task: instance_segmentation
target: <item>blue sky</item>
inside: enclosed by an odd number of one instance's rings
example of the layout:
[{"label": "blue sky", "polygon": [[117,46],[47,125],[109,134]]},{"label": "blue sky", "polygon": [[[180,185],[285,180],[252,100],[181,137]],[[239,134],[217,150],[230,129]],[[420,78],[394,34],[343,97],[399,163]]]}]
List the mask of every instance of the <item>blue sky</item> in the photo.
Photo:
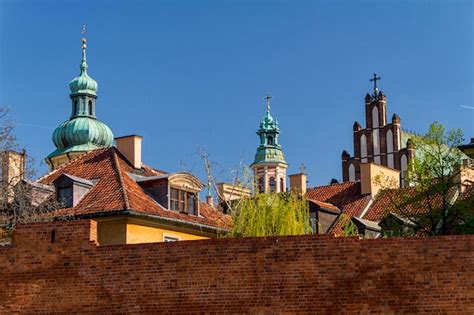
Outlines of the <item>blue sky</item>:
[{"label": "blue sky", "polygon": [[143,135],[143,161],[154,167],[170,171],[191,170],[204,179],[203,163],[197,154],[197,146],[202,146],[221,167],[219,173],[229,171],[241,161],[251,164],[258,142],[256,131],[265,110],[263,97],[268,90],[273,94],[272,113],[278,118],[282,131],[280,141],[289,163],[289,174],[297,172],[301,163],[306,165],[311,186],[326,184],[333,178],[341,178],[340,154],[344,148],[353,153],[352,126],[355,119],[364,124],[364,95],[371,90],[370,77],[374,71],[382,76],[380,87],[388,97],[388,118],[395,112],[401,117],[403,128],[420,132],[425,131],[435,119],[450,128],[462,128],[467,139],[474,135],[474,111],[460,106],[474,106],[473,57],[473,1],[84,1],[0,1],[0,105],[11,107],[19,141],[38,161],[55,149],[50,138],[54,128],[70,115],[68,82],[79,73],[81,26],[87,24],[89,74],[99,82],[98,117],[112,128],[115,137],[133,133]]}]

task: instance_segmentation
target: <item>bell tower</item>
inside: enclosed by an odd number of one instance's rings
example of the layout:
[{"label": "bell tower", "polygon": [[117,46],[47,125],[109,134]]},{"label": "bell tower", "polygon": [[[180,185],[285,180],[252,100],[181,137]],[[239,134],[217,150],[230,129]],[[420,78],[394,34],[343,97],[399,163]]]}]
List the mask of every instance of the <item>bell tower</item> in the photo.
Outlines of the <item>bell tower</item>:
[{"label": "bell tower", "polygon": [[259,130],[257,131],[260,141],[254,161],[251,165],[256,183],[256,189],[259,193],[282,192],[286,191],[286,171],[288,164],[285,160],[281,146],[279,143],[279,137],[280,131],[277,120],[272,117],[270,110],[270,105],[271,95],[267,95],[265,98],[266,102],[266,113],[261,122]]},{"label": "bell tower", "polygon": [[80,155],[93,150],[106,147],[112,147],[114,138],[113,134],[108,126],[96,118],[96,103],[98,87],[97,83],[88,73],[88,67],[86,57],[86,49],[85,26],[82,32],[82,56],[80,66],[80,74],[69,83],[71,103],[71,114],[68,120],[62,123],[54,130],[52,139],[56,149],[45,158],[51,170],[58,168],[59,166],[76,158]]}]

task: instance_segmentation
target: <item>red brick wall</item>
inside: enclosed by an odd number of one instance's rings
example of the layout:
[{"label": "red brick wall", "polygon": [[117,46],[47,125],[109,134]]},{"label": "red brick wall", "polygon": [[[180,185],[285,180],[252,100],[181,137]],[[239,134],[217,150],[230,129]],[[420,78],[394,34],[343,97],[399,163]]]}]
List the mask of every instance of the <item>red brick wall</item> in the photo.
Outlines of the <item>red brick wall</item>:
[{"label": "red brick wall", "polygon": [[[24,225],[18,228],[11,247],[0,247],[0,313],[30,312],[123,312],[186,313],[198,311],[265,314],[302,312],[334,314],[339,313],[366,313],[370,310],[378,314],[429,313],[474,314],[474,236],[456,236],[432,238],[396,238],[385,240],[361,240],[354,238],[335,238],[331,236],[315,236],[229,239],[132,245],[96,246],[95,222],[85,221]],[[50,233],[54,228],[54,244]]]}]

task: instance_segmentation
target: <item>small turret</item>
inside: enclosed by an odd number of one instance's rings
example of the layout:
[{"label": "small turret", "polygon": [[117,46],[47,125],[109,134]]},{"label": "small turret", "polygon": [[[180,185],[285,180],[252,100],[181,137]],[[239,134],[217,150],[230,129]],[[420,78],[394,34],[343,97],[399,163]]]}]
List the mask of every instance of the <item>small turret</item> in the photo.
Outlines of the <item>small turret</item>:
[{"label": "small turret", "polygon": [[355,121],[353,127],[353,131],[356,132],[362,129],[362,128],[359,122],[357,121]]},{"label": "small turret", "polygon": [[392,123],[395,124],[400,124],[401,121],[399,116],[397,114],[393,114],[392,119]]},{"label": "small turret", "polygon": [[71,91],[70,96],[72,103],[72,108],[70,118],[61,124],[54,130],[52,140],[57,149],[45,158],[51,169],[55,169],[60,165],[73,159],[81,154],[95,149],[112,146],[114,138],[112,132],[108,126],[100,121],[96,117],[96,103],[98,86],[97,82],[88,75],[87,71],[88,67],[86,57],[86,40],[83,36],[82,41],[82,57],[80,67],[80,74],[70,82],[69,86]]}]

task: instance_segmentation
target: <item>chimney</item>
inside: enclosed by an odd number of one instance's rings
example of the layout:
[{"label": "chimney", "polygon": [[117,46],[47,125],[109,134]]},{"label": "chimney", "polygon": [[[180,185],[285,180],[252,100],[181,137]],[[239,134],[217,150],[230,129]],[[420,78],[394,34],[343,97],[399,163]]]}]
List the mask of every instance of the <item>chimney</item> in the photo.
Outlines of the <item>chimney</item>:
[{"label": "chimney", "polygon": [[0,174],[2,183],[9,185],[15,185],[19,182],[24,179],[25,175],[25,158],[26,154],[25,151],[21,152],[18,152],[10,150],[7,150],[0,153],[0,167],[1,169]]},{"label": "chimney", "polygon": [[119,137],[115,138],[117,148],[134,167],[134,168],[139,169],[142,167],[141,150],[142,152],[141,146],[143,137],[138,135],[130,135],[128,136]]},{"label": "chimney", "polygon": [[298,193],[302,195],[306,194],[307,175],[305,173],[301,172],[301,173],[289,175],[290,183],[290,190]]},{"label": "chimney", "polygon": [[212,195],[207,195],[206,198],[206,204],[212,207],[214,206],[213,198]]}]

